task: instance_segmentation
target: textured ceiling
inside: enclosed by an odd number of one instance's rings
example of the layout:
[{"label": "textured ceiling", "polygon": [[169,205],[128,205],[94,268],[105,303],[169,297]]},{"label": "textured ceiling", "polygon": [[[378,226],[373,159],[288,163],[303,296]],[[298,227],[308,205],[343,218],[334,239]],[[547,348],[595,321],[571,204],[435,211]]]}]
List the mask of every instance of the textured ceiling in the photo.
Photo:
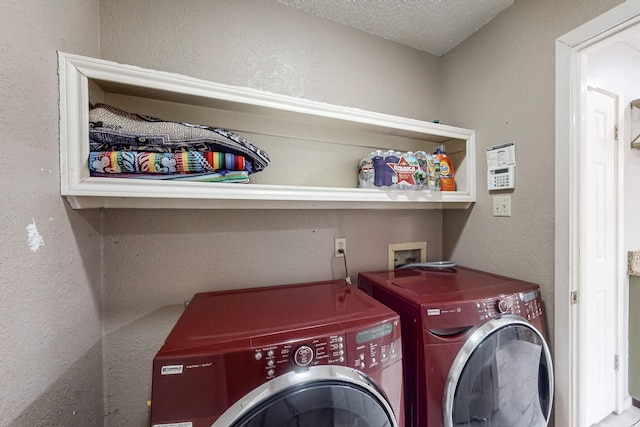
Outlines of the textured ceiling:
[{"label": "textured ceiling", "polygon": [[431,53],[438,56],[442,56],[479,29],[512,4],[515,0],[276,0],[281,3],[301,10],[398,43]]}]

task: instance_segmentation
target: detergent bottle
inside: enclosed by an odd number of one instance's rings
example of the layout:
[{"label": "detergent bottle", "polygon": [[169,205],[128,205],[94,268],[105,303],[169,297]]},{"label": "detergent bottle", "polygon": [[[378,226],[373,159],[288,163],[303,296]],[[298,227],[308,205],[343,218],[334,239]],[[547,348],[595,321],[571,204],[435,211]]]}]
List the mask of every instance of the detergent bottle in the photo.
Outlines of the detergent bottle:
[{"label": "detergent bottle", "polygon": [[435,154],[440,162],[440,191],[455,191],[454,168],[450,158],[446,155],[443,144],[436,150]]}]

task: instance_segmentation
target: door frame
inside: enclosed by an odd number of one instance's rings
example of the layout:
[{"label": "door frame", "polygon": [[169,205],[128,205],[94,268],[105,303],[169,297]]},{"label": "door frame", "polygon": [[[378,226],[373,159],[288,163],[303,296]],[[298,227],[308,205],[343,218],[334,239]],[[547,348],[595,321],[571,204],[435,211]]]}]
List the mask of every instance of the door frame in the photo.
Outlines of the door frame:
[{"label": "door frame", "polygon": [[[580,58],[585,50],[599,43],[605,43],[617,34],[640,23],[640,1],[627,1],[561,37],[556,40],[556,77],[555,222],[555,299],[554,358],[556,391],[554,405],[556,426],[578,427],[580,409],[578,403],[578,361],[579,303],[572,303],[574,295],[579,299],[581,262],[580,251],[580,176],[580,150],[582,142],[582,117],[585,106],[583,102],[587,83],[586,69]],[[626,381],[617,381],[616,387],[617,399],[617,411],[623,411],[630,403]],[[622,355],[619,348],[627,348],[623,345],[625,337],[617,336],[617,354]],[[619,228],[617,248],[621,247],[622,236]],[[621,292],[617,292],[618,304],[623,304]],[[619,377],[627,372],[626,366],[619,370]],[[619,219],[624,212],[618,212]],[[621,357],[625,362],[627,357]]]}]

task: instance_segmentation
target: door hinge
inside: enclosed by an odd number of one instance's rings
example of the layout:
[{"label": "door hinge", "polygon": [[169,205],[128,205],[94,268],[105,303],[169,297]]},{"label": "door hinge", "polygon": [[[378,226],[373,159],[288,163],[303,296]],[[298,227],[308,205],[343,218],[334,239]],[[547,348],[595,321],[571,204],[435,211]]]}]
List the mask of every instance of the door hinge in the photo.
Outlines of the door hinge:
[{"label": "door hinge", "polygon": [[614,370],[619,370],[619,357],[618,355],[614,355]]},{"label": "door hinge", "polygon": [[614,140],[617,141],[618,141],[618,125],[615,125],[614,128]]},{"label": "door hinge", "polygon": [[571,304],[577,304],[578,300],[578,291],[572,291],[571,294],[570,299],[571,297]]}]

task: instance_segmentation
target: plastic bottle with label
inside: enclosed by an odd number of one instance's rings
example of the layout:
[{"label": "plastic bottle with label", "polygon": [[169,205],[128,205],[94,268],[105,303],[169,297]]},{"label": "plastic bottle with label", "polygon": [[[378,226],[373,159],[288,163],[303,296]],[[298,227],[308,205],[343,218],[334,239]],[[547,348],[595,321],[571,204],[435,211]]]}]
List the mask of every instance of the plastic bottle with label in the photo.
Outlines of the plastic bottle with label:
[{"label": "plastic bottle with label", "polygon": [[373,159],[377,154],[376,152],[372,152],[362,158],[359,164],[359,188],[374,188],[374,177],[375,175],[373,163]]},{"label": "plastic bottle with label", "polygon": [[387,179],[385,180],[389,188],[397,188],[398,178],[394,166],[398,164],[400,160],[401,152],[393,150],[390,150],[385,153],[384,162],[386,163],[386,167]]},{"label": "plastic bottle with label", "polygon": [[429,172],[428,167],[428,160],[430,155],[423,151],[415,151],[415,157],[419,167],[419,169],[414,176],[416,181],[415,190],[420,190],[424,189],[428,187],[428,176]]},{"label": "plastic bottle with label", "polygon": [[409,174],[409,171],[416,167],[417,170],[417,161],[413,152],[409,151],[401,154],[399,162],[404,165],[402,167],[399,163],[398,167],[406,168],[396,170],[397,182],[397,188],[403,190],[415,190],[415,180],[414,173]]},{"label": "plastic bottle with label", "polygon": [[429,156],[428,161],[428,171],[427,186],[429,190],[434,191],[440,191],[440,165],[438,157],[434,154]]},{"label": "plastic bottle with label", "polygon": [[374,187],[383,187],[388,186],[387,180],[388,176],[387,170],[388,168],[386,164],[384,156],[381,150],[377,150],[375,154],[372,159],[372,163],[374,168]]},{"label": "plastic bottle with label", "polygon": [[450,158],[447,155],[442,144],[436,151],[435,155],[438,157],[440,164],[440,187],[441,191],[455,191],[455,187],[454,168]]}]

